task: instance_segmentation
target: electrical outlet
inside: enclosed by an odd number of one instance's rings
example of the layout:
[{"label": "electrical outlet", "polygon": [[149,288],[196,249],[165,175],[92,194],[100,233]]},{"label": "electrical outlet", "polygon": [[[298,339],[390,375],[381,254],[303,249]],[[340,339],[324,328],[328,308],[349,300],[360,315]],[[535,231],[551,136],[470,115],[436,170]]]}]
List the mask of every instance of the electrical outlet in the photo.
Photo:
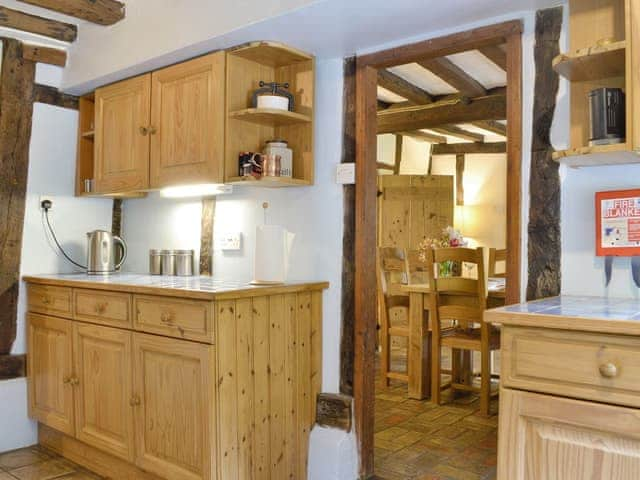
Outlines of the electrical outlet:
[{"label": "electrical outlet", "polygon": [[40,210],[45,210],[44,206],[45,202],[49,202],[49,205],[48,210],[52,210],[53,208],[54,201],[54,197],[50,195],[41,195],[39,198],[39,206]]},{"label": "electrical outlet", "polygon": [[225,233],[221,234],[218,240],[218,245],[221,250],[230,251],[237,251],[241,250],[242,237],[242,233],[238,232],[233,233]]}]

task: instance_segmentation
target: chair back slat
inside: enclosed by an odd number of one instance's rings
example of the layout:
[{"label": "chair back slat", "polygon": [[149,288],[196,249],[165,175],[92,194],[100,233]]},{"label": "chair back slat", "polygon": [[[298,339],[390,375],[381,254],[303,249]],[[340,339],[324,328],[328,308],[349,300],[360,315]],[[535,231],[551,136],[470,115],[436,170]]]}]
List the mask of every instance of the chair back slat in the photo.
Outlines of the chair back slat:
[{"label": "chair back slat", "polygon": [[[501,249],[489,248],[488,274],[489,277],[506,277],[506,264],[508,252],[507,249]],[[499,273],[497,266],[498,262],[504,262],[504,266]]]},{"label": "chair back slat", "polygon": [[439,293],[450,294],[457,293],[459,294],[476,295],[478,291],[478,280],[469,278],[457,277],[444,277],[436,279],[436,288]]},{"label": "chair back slat", "polygon": [[478,264],[479,260],[478,255],[478,250],[476,249],[457,247],[450,247],[444,248],[433,249],[434,257],[434,262],[438,264],[446,261],[463,262]]},{"label": "chair back slat", "polygon": [[420,258],[421,255],[419,250],[410,250],[407,252],[406,265],[406,269],[408,277],[408,284],[427,284],[429,279],[427,271],[427,261]]},{"label": "chair back slat", "polygon": [[398,307],[404,307],[409,308],[409,295],[387,295],[385,298],[385,302],[386,308],[390,310],[390,309]]}]

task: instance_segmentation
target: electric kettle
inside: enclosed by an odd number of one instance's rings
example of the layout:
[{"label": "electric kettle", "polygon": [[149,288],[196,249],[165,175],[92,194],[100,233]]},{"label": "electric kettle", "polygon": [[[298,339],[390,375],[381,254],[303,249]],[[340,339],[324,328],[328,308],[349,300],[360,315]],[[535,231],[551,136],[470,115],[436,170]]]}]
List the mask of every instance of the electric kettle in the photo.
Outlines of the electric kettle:
[{"label": "electric kettle", "polygon": [[[105,275],[113,273],[120,269],[126,258],[127,254],[127,247],[125,242],[119,237],[114,235],[110,232],[103,230],[97,230],[87,233],[87,274],[92,275]],[[120,251],[116,256],[116,245],[120,247]]]}]

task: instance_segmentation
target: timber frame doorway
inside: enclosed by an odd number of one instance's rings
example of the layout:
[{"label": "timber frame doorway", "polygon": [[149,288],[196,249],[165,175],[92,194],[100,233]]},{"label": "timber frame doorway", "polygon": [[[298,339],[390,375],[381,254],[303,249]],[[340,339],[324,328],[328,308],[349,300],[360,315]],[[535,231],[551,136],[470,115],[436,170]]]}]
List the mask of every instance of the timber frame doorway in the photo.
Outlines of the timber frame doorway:
[{"label": "timber frame doorway", "polygon": [[356,58],[355,127],[356,158],[355,215],[355,262],[354,289],[355,303],[353,387],[356,432],[360,456],[360,478],[368,478],[373,474],[374,446],[374,409],[376,310],[376,282],[377,170],[376,166],[377,104],[377,70],[383,68],[449,55],[479,48],[506,44],[507,88],[507,245],[509,252],[506,268],[507,280],[506,304],[520,302],[521,219],[522,101],[522,21],[514,20],[369,54]]}]

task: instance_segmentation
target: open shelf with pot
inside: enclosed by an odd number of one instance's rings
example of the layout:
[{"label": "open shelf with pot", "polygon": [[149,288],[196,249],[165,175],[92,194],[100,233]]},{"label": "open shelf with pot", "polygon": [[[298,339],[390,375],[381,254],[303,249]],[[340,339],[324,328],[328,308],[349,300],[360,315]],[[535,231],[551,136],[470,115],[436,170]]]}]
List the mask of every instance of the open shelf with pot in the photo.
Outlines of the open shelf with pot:
[{"label": "open shelf with pot", "polygon": [[[630,0],[570,0],[570,53],[558,55],[553,62],[553,68],[570,82],[570,148],[553,153],[554,160],[574,167],[636,163],[640,163],[640,156],[636,154],[640,149],[640,119],[636,116],[640,109],[640,62],[637,39],[640,34],[640,26],[637,21],[640,5]],[[623,138],[617,143],[599,145],[591,144],[589,92],[604,87],[622,90],[625,94],[626,127]]]},{"label": "open shelf with pot", "polygon": [[[254,42],[231,49],[227,53],[225,153],[225,183],[271,187],[286,187],[312,185],[314,181],[313,137],[315,61],[313,56],[287,46],[272,42]],[[239,155],[243,152],[262,152],[267,141],[275,139],[285,140],[292,151],[292,177],[241,177],[239,170]],[[293,96],[293,111],[270,108],[255,108],[252,101],[253,94],[260,86],[261,81],[266,82],[289,83],[289,91]]]}]

